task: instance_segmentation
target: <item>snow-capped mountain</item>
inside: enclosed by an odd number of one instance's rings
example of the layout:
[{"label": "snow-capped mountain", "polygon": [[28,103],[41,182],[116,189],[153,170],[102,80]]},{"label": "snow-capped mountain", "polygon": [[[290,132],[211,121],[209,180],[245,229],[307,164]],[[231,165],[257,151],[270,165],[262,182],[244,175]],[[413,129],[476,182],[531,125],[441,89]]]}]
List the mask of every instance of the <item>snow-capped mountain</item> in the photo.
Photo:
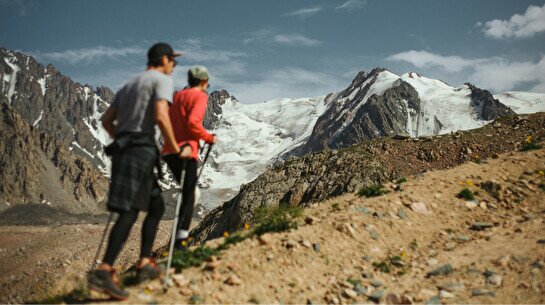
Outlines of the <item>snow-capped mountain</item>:
[{"label": "snow-capped mountain", "polygon": [[[219,102],[211,101],[216,110],[214,133],[221,139],[213,154],[212,166],[206,168],[203,173],[205,184],[217,192],[231,190],[231,196],[235,195],[240,185],[252,181],[270,164],[290,157],[328,148],[341,148],[361,141],[383,136],[421,137],[477,128],[498,117],[516,113],[501,102],[505,103],[520,113],[545,111],[545,94],[512,92],[492,96],[489,92],[469,84],[453,87],[439,80],[428,78],[413,72],[399,76],[385,69],[375,69],[370,72],[360,72],[346,90],[322,97],[303,99],[280,99],[258,104],[243,105],[225,91]],[[217,204],[211,200],[209,207]]]},{"label": "snow-capped mountain", "polygon": [[[210,93],[204,125],[209,131],[218,135],[220,142],[216,145],[200,182],[207,189],[203,202],[205,207],[211,208],[236,195],[241,185],[252,181],[268,167],[292,156],[298,156],[323,149],[340,148],[380,136],[420,137],[479,127],[501,115],[545,111],[545,94],[518,92],[507,92],[493,96],[487,91],[468,84],[457,87],[411,72],[399,76],[385,69],[378,68],[368,72],[360,72],[346,89],[325,96],[295,99],[278,99],[251,105],[240,103],[225,90]],[[76,83],[61,74],[51,65],[45,67],[27,55],[0,48],[0,94],[3,100],[31,126],[39,132],[57,139],[74,153],[89,160],[107,176],[109,168],[109,160],[103,153],[103,148],[110,140],[98,120],[115,96],[114,92],[104,87],[94,88]],[[0,196],[6,198],[6,193],[23,194],[21,190],[1,189]],[[162,185],[167,188],[176,186],[170,178]],[[77,181],[79,176],[76,172],[69,172],[71,178],[63,177]],[[39,197],[39,194],[26,194],[25,200]],[[3,180],[14,178],[4,176]],[[16,200],[14,195],[9,199]]]},{"label": "snow-capped mountain", "polygon": [[383,136],[394,136],[399,135],[416,137],[427,136],[480,127],[495,118],[503,115],[514,114],[510,109],[493,98],[489,92],[477,88],[470,84],[453,87],[439,80],[431,79],[412,72],[399,76],[385,69],[375,69],[368,73],[360,72],[349,87],[337,94],[333,94],[328,98],[331,105],[317,122],[312,134],[304,145],[290,153],[300,155],[327,148],[341,148],[361,141]]}]

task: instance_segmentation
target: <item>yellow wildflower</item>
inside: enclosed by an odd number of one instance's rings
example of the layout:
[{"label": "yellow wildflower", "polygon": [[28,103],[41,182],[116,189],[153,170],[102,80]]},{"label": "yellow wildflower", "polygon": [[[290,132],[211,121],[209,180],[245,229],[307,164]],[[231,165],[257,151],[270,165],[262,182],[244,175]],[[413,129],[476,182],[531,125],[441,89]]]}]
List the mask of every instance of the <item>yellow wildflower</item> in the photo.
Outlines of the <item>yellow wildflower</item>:
[{"label": "yellow wildflower", "polygon": [[466,183],[467,185],[471,187],[472,186],[474,186],[474,184],[472,180],[468,179],[467,178]]},{"label": "yellow wildflower", "polygon": [[224,237],[228,237],[229,236],[229,232],[227,231],[226,230],[223,234]]},{"label": "yellow wildflower", "polygon": [[532,141],[532,137],[531,136],[527,136],[526,140],[524,141],[527,143],[531,143]]},{"label": "yellow wildflower", "polygon": [[543,170],[539,170],[538,174],[539,172],[539,175],[543,175],[541,176],[545,175],[545,172]]},{"label": "yellow wildflower", "polygon": [[405,259],[407,256],[407,252],[406,251],[402,251],[400,257],[401,255],[401,258]]},{"label": "yellow wildflower", "polygon": [[250,227],[251,226],[247,223],[245,223],[244,226],[245,230],[248,230]]}]

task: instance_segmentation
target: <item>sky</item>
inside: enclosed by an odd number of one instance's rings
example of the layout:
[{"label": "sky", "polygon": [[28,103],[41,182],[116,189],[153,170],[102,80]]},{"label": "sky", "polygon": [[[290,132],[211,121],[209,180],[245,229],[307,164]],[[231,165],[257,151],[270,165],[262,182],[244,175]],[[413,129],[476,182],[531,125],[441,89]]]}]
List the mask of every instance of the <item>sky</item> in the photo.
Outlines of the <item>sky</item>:
[{"label": "sky", "polygon": [[135,74],[145,69],[147,49],[155,42],[166,42],[184,53],[173,75],[175,87],[185,87],[187,69],[195,64],[205,65],[210,70],[212,90],[225,89],[244,103],[256,103],[277,98],[294,98],[320,96],[346,88],[359,71],[369,71],[376,67],[383,67],[397,74],[415,72],[459,86],[467,81],[496,93],[512,90],[545,92],[545,0],[412,0],[325,0],[321,1],[299,0],[235,0],[193,1],[171,0],[146,1],[140,0],[0,0],[0,46],[31,55],[44,65],[51,64],[77,82],[94,86],[104,85],[116,90]]}]

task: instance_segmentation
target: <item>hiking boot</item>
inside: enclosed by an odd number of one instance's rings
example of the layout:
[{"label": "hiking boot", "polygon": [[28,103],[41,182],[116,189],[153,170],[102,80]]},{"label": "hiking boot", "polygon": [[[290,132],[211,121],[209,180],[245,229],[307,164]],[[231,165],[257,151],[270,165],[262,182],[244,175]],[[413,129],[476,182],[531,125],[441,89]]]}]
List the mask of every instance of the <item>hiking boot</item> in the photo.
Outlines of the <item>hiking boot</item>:
[{"label": "hiking boot", "polygon": [[147,263],[139,268],[137,268],[137,274],[138,280],[139,282],[143,282],[159,278],[163,272],[163,270],[157,265],[155,261],[152,260],[148,263]]},{"label": "hiking boot", "polygon": [[118,285],[117,280],[115,277],[115,269],[107,270],[97,269],[90,272],[87,277],[89,289],[99,292],[103,292],[108,294],[111,297],[118,300],[124,300],[128,298],[129,294],[128,292],[121,289]]}]

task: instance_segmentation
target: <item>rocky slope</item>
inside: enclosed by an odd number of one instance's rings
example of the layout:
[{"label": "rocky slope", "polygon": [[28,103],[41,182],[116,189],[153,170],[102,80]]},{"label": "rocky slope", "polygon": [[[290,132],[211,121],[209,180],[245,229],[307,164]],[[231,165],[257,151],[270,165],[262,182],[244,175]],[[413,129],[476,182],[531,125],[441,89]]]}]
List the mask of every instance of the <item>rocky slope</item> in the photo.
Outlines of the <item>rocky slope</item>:
[{"label": "rocky slope", "polygon": [[[417,303],[440,304],[490,303],[494,304],[545,303],[545,273],[545,219],[543,198],[545,190],[545,149],[502,154],[479,163],[471,162],[445,170],[439,170],[407,177],[407,182],[389,186],[390,193],[379,197],[366,198],[351,194],[325,201],[306,209],[301,217],[296,219],[299,228],[250,238],[234,244],[207,261],[174,276],[174,284],[165,294],[159,281],[129,286],[130,298],[123,303],[195,303],[199,304],[246,303],[348,304],[353,303],[412,304]],[[476,199],[467,201],[456,196],[464,187],[475,193]],[[208,247],[217,247],[225,238],[206,243]],[[94,302],[104,302],[100,295],[91,294]],[[84,299],[66,299],[67,302],[92,301]]]},{"label": "rocky slope", "polygon": [[0,105],[0,162],[2,172],[0,184],[0,202],[5,202],[3,209],[21,203],[40,203],[76,212],[95,211],[100,210],[97,203],[105,200],[107,188],[107,179],[86,159],[75,154],[60,140],[29,125],[7,102],[3,101]]},{"label": "rocky slope", "polygon": [[[36,62],[33,58],[20,53],[0,48],[0,95],[2,99],[3,125],[0,135],[5,141],[0,150],[2,161],[2,188],[0,192],[0,201],[3,206],[31,202],[35,203],[50,202],[52,205],[72,210],[79,205],[74,202],[81,202],[80,206],[96,207],[98,202],[105,198],[106,179],[103,173],[108,167],[109,161],[103,153],[102,148],[109,140],[98,121],[100,115],[108,106],[114,95],[112,91],[104,86],[94,90],[89,86],[75,83],[55,69],[51,64],[46,67]],[[90,210],[82,208],[81,212]]]},{"label": "rocky slope", "polygon": [[515,116],[505,117],[476,130],[431,137],[400,140],[384,138],[366,142],[340,150],[325,151],[307,155],[303,157],[290,159],[280,166],[268,170],[251,183],[242,186],[238,195],[219,207],[209,212],[191,234],[197,242],[219,237],[226,231],[230,232],[241,228],[244,223],[251,223],[254,209],[263,205],[289,204],[305,206],[312,202],[320,201],[343,194],[357,191],[363,187],[435,169],[443,169],[469,161],[489,158],[498,153],[509,151],[521,146],[528,135],[539,141],[543,140],[545,136],[545,113],[539,113],[527,116]]}]

